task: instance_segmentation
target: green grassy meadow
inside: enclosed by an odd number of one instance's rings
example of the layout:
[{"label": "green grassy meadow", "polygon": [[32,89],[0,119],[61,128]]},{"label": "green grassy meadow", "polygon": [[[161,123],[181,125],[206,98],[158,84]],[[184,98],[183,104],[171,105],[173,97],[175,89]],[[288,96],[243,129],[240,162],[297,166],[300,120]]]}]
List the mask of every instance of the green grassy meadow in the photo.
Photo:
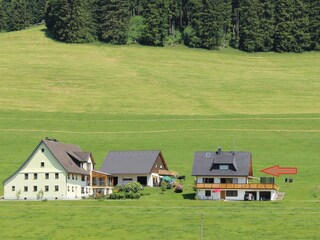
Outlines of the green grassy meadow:
[{"label": "green grassy meadow", "polygon": [[[320,165],[320,53],[314,52],[299,54],[258,53],[250,54],[230,49],[210,51],[179,46],[161,48],[137,46],[115,46],[98,43],[77,45],[57,42],[47,37],[43,26],[18,32],[0,33],[0,181],[4,180],[24,162],[41,139],[47,136],[53,137],[63,142],[77,144],[83,149],[92,152],[99,169],[108,150],[161,150],[168,164],[169,168],[187,176],[182,194],[176,194],[171,191],[161,193],[160,189],[144,189],[150,194],[139,200],[102,201],[96,200],[68,201],[0,201],[0,239],[195,239],[200,239],[200,222],[203,215],[203,239],[319,239],[320,203],[319,169]],[[286,193],[284,200],[273,202],[219,202],[191,200],[193,179],[191,173],[194,151],[215,150],[219,145],[224,150],[250,151],[253,155],[253,170],[255,176],[266,176],[259,170],[278,164],[282,167],[298,167],[298,174],[293,176],[282,176],[276,179],[281,191]],[[290,177],[295,180],[290,184],[284,182],[284,177]],[[0,196],[4,186],[0,185]]]}]

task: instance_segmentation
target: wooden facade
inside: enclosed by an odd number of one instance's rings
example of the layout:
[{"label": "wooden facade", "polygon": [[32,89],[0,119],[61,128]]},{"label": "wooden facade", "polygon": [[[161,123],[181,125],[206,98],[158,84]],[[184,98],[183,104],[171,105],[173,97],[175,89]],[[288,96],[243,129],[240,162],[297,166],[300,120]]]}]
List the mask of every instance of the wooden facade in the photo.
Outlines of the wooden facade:
[{"label": "wooden facade", "polygon": [[256,183],[238,184],[227,183],[223,184],[207,183],[199,183],[195,185],[196,189],[226,189],[224,190],[231,189],[261,189],[261,190],[265,189],[269,189],[278,191],[279,187],[275,184],[268,184]]}]

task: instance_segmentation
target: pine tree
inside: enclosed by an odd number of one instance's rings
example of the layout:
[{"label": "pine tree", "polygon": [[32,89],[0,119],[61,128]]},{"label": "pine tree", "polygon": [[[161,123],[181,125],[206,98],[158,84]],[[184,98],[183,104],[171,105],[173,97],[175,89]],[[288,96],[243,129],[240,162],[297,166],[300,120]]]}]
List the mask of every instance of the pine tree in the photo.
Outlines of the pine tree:
[{"label": "pine tree", "polygon": [[78,43],[89,42],[94,39],[94,26],[93,19],[91,13],[89,2],[85,0],[52,0],[48,5],[46,16],[46,24],[49,30],[53,35],[57,39],[69,43]]},{"label": "pine tree", "polygon": [[31,20],[32,23],[34,24],[42,22],[44,19],[46,4],[46,0],[28,0],[30,11],[32,15]]},{"label": "pine tree", "polygon": [[23,0],[12,0],[11,3],[11,12],[9,16],[9,25],[8,30],[11,31],[21,30],[25,28],[30,25],[31,21],[31,13],[29,10],[27,1]]},{"label": "pine tree", "polygon": [[240,36],[240,0],[232,0],[231,5],[232,5],[231,24],[231,36],[230,45],[235,48],[239,48]]},{"label": "pine tree", "polygon": [[310,41],[311,39],[310,46],[311,50],[320,50],[320,1],[318,0],[311,0],[309,1],[308,9],[309,25]]},{"label": "pine tree", "polygon": [[294,0],[294,6],[293,17],[294,21],[293,30],[293,35],[295,39],[295,45],[291,51],[298,52],[303,52],[304,50],[308,50],[310,49],[311,41],[309,31],[309,21],[307,13],[308,8],[306,6],[308,5],[304,2],[306,1],[298,0]]},{"label": "pine tree", "polygon": [[99,0],[98,3],[100,7],[98,24],[99,32],[99,39],[103,41],[112,43],[117,44],[126,44],[128,37],[128,29],[130,20],[130,16],[129,1],[127,0]]},{"label": "pine tree", "polygon": [[6,31],[7,27],[6,22],[6,17],[5,12],[3,8],[3,4],[2,0],[0,0],[0,32],[5,31]]},{"label": "pine tree", "polygon": [[258,0],[243,0],[240,4],[240,28],[239,35],[240,39],[239,44],[239,49],[250,52],[254,52],[262,48],[263,44],[260,32],[260,25],[259,12],[261,12],[260,5]]},{"label": "pine tree", "polygon": [[142,11],[141,13],[145,20],[145,28],[143,33],[139,42],[144,45],[160,46],[164,46],[165,42],[165,38],[167,37],[168,33],[168,25],[169,27],[168,20],[169,8],[167,0],[142,0]]},{"label": "pine tree", "polygon": [[276,23],[274,41],[274,49],[279,52],[288,52],[292,50],[295,40],[294,35],[293,37],[292,31],[294,23],[293,16],[293,1],[295,0],[277,0],[276,2],[275,13],[275,17]]},{"label": "pine tree", "polygon": [[275,21],[275,0],[260,0],[260,7],[261,11],[260,16],[260,25],[259,30],[260,36],[262,40],[262,46],[258,48],[258,51],[263,51],[265,52],[270,51],[273,49],[274,41]]},{"label": "pine tree", "polygon": [[222,0],[193,0],[190,4],[190,27],[189,46],[194,47],[199,47],[209,49],[214,49],[219,47],[226,42],[226,38],[229,22],[231,10],[231,2]]}]

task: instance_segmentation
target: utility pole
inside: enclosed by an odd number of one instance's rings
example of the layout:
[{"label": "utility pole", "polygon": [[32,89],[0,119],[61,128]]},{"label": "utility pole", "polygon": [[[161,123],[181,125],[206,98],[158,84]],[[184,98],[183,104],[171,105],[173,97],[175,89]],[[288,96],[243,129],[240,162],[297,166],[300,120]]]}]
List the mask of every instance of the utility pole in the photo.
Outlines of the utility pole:
[{"label": "utility pole", "polygon": [[203,214],[201,214],[201,219],[200,232],[200,240],[203,240]]}]

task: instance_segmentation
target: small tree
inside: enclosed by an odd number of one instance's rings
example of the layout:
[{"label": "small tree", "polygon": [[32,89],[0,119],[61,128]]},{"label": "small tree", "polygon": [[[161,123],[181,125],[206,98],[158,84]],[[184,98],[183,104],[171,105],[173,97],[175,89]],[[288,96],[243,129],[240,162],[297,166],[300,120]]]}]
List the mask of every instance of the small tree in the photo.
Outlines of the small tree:
[{"label": "small tree", "polygon": [[16,192],[16,197],[18,201],[20,199],[21,191],[21,190],[20,190]]},{"label": "small tree", "polygon": [[42,199],[44,194],[44,191],[41,189],[37,194],[37,199]]}]

